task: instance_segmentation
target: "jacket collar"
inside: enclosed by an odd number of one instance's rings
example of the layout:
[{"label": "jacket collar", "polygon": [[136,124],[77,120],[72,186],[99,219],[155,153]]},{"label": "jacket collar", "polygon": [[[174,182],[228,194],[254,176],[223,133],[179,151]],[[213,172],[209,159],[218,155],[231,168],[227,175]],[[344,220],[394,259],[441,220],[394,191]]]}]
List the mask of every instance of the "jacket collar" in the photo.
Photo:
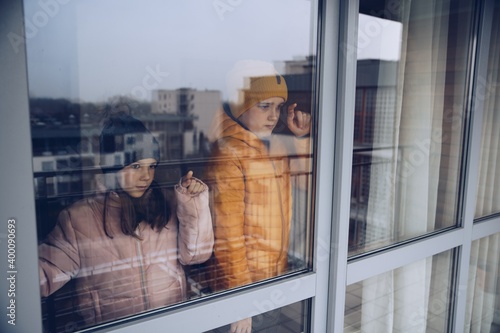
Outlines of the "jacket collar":
[{"label": "jacket collar", "polygon": [[268,151],[268,145],[265,144],[263,140],[262,140],[252,132],[247,129],[243,124],[233,117],[228,114],[226,110],[220,110],[215,118],[216,124],[214,136],[217,139],[223,139],[230,138],[242,141],[253,148],[259,151],[264,152]]}]

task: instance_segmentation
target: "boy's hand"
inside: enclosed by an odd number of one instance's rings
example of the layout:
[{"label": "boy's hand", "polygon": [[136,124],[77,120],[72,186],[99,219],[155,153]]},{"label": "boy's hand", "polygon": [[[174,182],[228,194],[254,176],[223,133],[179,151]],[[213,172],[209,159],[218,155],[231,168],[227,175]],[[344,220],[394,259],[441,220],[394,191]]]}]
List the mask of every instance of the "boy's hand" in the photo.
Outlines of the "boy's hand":
[{"label": "boy's hand", "polygon": [[251,333],[252,327],[252,318],[250,317],[231,324],[230,331],[227,333]]},{"label": "boy's hand", "polygon": [[295,111],[297,104],[295,103],[289,106],[288,109],[287,122],[288,126],[291,131],[295,136],[300,137],[304,136],[310,133],[311,125],[311,114],[300,111],[299,110]]},{"label": "boy's hand", "polygon": [[204,191],[205,187],[204,187],[203,183],[202,183],[196,179],[192,179],[193,173],[192,171],[188,171],[188,172],[183,178],[182,176],[181,185],[182,187],[186,188],[188,193],[193,194],[198,194]]}]

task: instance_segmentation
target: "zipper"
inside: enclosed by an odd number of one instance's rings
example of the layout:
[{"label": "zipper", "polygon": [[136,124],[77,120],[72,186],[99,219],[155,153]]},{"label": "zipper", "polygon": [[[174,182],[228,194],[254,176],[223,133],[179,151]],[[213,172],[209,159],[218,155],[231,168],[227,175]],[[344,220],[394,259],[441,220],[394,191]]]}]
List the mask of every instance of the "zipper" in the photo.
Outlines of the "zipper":
[{"label": "zipper", "polygon": [[[139,260],[139,265],[141,284],[141,290],[143,298],[143,301],[145,305],[145,310],[149,309],[150,307],[149,302],[145,280],[144,264],[141,246],[141,241],[140,239],[136,239],[136,247]],[[136,230],[136,235],[140,237],[140,234],[139,225]]]}]

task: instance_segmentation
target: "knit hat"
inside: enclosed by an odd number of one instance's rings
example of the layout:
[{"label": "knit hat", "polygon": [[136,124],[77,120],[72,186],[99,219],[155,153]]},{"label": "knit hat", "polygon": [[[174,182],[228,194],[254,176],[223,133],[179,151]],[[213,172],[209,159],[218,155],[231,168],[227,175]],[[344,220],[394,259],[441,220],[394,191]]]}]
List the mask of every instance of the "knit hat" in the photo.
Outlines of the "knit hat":
[{"label": "knit hat", "polygon": [[288,92],[285,79],[277,72],[273,65],[265,61],[251,60],[243,60],[236,63],[232,70],[228,73],[227,80],[230,105],[232,114],[236,119],[250,108],[261,101],[273,97],[281,97],[286,101],[288,96]]},{"label": "knit hat", "polygon": [[153,158],[157,161],[160,161],[160,152],[159,143],[150,131],[137,119],[128,115],[121,114],[109,119],[105,124],[100,136],[100,164],[101,168],[105,173],[118,170],[130,164],[142,159]]},{"label": "knit hat", "polygon": [[242,104],[234,106],[231,111],[234,117],[237,118],[253,106],[263,100],[273,97],[282,97],[286,101],[288,96],[288,92],[285,79],[281,75],[277,74],[273,76],[250,77],[249,80],[248,87],[240,91]]}]

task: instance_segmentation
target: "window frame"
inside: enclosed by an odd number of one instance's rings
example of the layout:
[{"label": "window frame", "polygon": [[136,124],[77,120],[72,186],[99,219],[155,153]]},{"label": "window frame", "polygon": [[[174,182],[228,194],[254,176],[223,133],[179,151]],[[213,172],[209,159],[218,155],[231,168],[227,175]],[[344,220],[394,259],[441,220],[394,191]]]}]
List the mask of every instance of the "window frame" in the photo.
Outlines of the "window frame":
[{"label": "window frame", "polygon": [[[0,125],[0,132],[9,140],[2,140],[1,149],[9,157],[9,163],[0,176],[1,189],[9,189],[10,196],[0,202],[0,211],[10,214],[1,218],[6,221],[13,218],[17,221],[16,234],[18,241],[16,263],[18,269],[16,287],[16,331],[42,332],[42,315],[40,302],[36,222],[32,160],[31,137],[29,117],[29,101],[26,47],[25,40],[15,47],[19,49],[15,52],[8,38],[1,38],[0,48],[6,51],[0,69],[0,80],[2,84],[0,106],[2,110],[19,110],[5,115]],[[309,321],[316,331],[324,331],[327,323],[321,323],[326,316],[327,295],[316,291],[328,289],[328,272],[330,253],[329,249],[329,238],[323,238],[323,245],[315,241],[319,234],[330,235],[331,210],[322,202],[314,201],[315,219],[311,222],[315,227],[314,231],[313,268],[311,272],[283,276],[269,282],[255,284],[200,300],[195,300],[116,321],[82,330],[81,331],[136,332],[138,328],[147,331],[156,331],[165,327],[184,332],[200,332],[216,328],[252,314],[260,313],[302,301],[311,299],[312,316]],[[23,36],[23,0],[16,0],[3,5],[0,29],[3,37],[13,32],[18,36]],[[321,174],[328,183],[317,188],[314,197],[331,198],[332,168],[333,156],[317,162],[314,169],[317,174]],[[319,138],[325,142],[331,142],[333,138],[331,129],[334,124],[322,125],[325,119],[315,121]],[[322,31],[321,25],[325,20],[317,17],[323,13],[320,0],[312,3],[312,22],[316,24],[317,30]],[[278,302],[270,302],[276,294],[283,295]],[[321,59],[324,52],[318,44],[317,56]],[[328,77],[330,84],[335,84],[335,76],[331,73]],[[336,58],[329,59],[329,66],[336,67]],[[0,265],[4,272],[8,271],[5,259]],[[8,294],[2,283],[2,295]],[[318,78],[315,84],[324,89]],[[333,111],[327,121],[333,122]],[[327,151],[330,147],[325,145],[321,149]],[[316,154],[320,154],[320,148],[316,148]],[[267,305],[259,308],[257,304]],[[331,98],[332,94],[323,94]],[[16,145],[8,144],[17,141]]]},{"label": "window frame", "polygon": [[[474,220],[481,144],[484,101],[475,89],[480,86],[482,78],[487,76],[489,42],[494,0],[485,0],[474,3],[476,15],[472,18],[477,22],[470,40],[480,40],[476,43],[471,41],[470,79],[467,83],[467,94],[464,98],[467,114],[471,119],[464,143],[465,147],[462,162],[463,171],[461,181],[463,181],[462,200],[456,208],[459,214],[456,226],[409,241],[394,245],[377,252],[346,259],[347,269],[346,284],[342,286],[337,282],[335,290],[330,292],[329,307],[336,310],[330,320],[328,332],[341,332],[344,328],[344,308],[338,309],[345,304],[335,304],[346,292],[346,286],[403,266],[420,259],[431,257],[436,254],[449,250],[457,250],[455,266],[450,283],[454,289],[450,291],[452,296],[451,315],[448,327],[449,332],[463,332],[465,328],[465,319],[470,255],[472,242],[477,239],[498,233],[500,229],[500,218],[497,214],[481,219],[481,222]],[[340,40],[340,45],[356,45],[357,33],[351,31],[357,29],[359,1],[343,1],[340,12],[344,20],[340,19],[341,35],[345,40]],[[356,67],[348,64],[356,62],[355,47],[350,61],[345,54],[339,53],[339,68],[347,67],[346,80],[342,83],[349,86],[348,90],[355,90]],[[338,110],[352,110],[354,116],[354,96],[344,97],[344,105],[340,97]],[[344,119],[343,124],[337,124],[343,131],[353,133],[354,128],[350,119]],[[332,236],[332,242],[340,244],[348,237],[348,233],[340,232]],[[338,218],[335,224],[347,224],[348,216]],[[331,284],[335,283],[339,278],[331,276]],[[342,174],[347,179],[346,173],[350,172],[346,168]],[[342,96],[341,89],[339,83],[339,97]],[[340,182],[344,179],[335,177],[336,181]],[[342,140],[353,140],[347,136]],[[338,157],[348,159],[347,155]],[[341,199],[334,195],[337,201]],[[346,151],[346,155],[353,152]],[[332,262],[339,259],[332,258]]]},{"label": "window frame", "polygon": [[[275,308],[305,300],[311,300],[310,323],[312,332],[343,332],[346,285],[405,265],[413,261],[452,249],[458,249],[457,269],[453,274],[456,279],[450,331],[462,332],[464,324],[471,244],[475,240],[500,232],[500,214],[474,220],[484,102],[475,92],[476,87],[480,87],[480,78],[486,77],[489,37],[494,0],[483,0],[474,4],[481,10],[478,19],[480,27],[476,35],[478,41],[474,46],[473,74],[469,85],[468,108],[472,121],[467,138],[467,153],[464,157],[465,179],[461,211],[462,223],[456,227],[372,254],[347,260],[348,241],[349,199],[351,175],[354,122],[354,106],[356,67],[349,45],[356,45],[359,2],[344,0],[316,0],[312,11],[318,16],[317,114],[316,125],[315,165],[316,185],[313,204],[314,213],[313,272],[285,277],[204,300],[188,302],[167,310],[161,309],[149,314],[122,320],[92,331],[120,332],[153,331],[166,327],[182,329],[183,332],[199,332],[217,327],[256,311],[255,303],[268,301],[272,292],[278,290],[287,296],[285,301],[271,306]],[[9,326],[6,320],[1,320],[0,327],[20,332],[42,332],[42,324],[38,276],[36,223],[29,114],[26,50],[24,43],[12,45],[8,37],[12,33],[22,37],[23,0],[16,0],[1,4],[0,17],[0,47],[2,54],[0,64],[0,110],[3,110],[0,125],[0,150],[4,158],[0,175],[0,188],[3,193],[0,205],[1,225],[6,225],[8,219],[16,219],[16,326]],[[0,286],[0,306],[8,307],[8,285],[3,282]],[[6,247],[6,229],[0,231],[0,245]],[[0,268],[4,273],[9,270],[5,258],[0,261]]]},{"label": "window frame", "polygon": [[[10,326],[5,319],[0,323],[0,327],[9,329],[13,327],[16,332],[41,332],[41,320],[38,264],[36,264],[37,250],[37,242],[35,216],[33,175],[31,153],[27,74],[25,44],[21,43],[14,47],[6,37],[13,33],[18,37],[23,36],[22,28],[23,6],[22,1],[13,1],[8,3],[3,3],[0,12],[0,26],[2,58],[0,62],[0,80],[2,88],[0,92],[0,107],[3,119],[0,126],[0,151],[7,156],[4,160],[0,175],[0,186],[2,193],[2,200],[0,200],[1,224],[5,229],[1,230],[2,236],[1,243],[2,248],[7,248],[6,226],[9,219],[14,219],[16,227],[16,254],[15,263],[16,269],[15,298],[11,298],[16,303],[16,326]],[[0,287],[1,299],[1,307],[7,307],[9,301],[7,297],[8,290],[7,283],[2,283]],[[9,271],[6,258],[2,258],[0,266],[4,274]]]}]

